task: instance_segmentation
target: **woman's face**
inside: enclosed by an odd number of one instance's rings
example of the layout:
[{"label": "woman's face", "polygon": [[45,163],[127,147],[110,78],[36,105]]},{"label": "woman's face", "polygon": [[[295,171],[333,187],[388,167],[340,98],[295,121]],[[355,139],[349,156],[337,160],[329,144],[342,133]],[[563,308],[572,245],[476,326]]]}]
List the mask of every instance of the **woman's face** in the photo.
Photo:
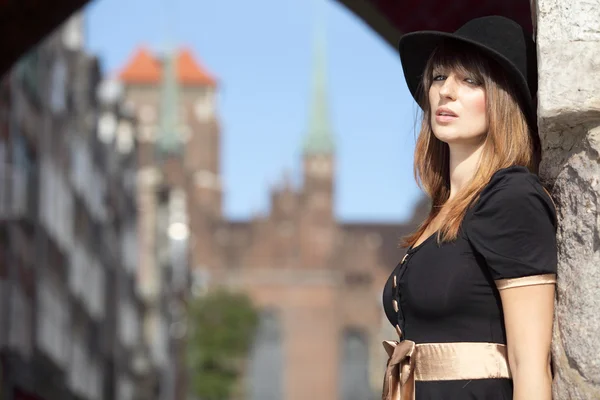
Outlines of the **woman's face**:
[{"label": "woman's face", "polygon": [[431,85],[429,89],[429,99],[431,110],[431,126],[434,134],[440,141],[450,144],[478,145],[482,142],[488,130],[488,121],[486,109],[486,98],[483,83],[473,76],[450,70],[434,68]]}]

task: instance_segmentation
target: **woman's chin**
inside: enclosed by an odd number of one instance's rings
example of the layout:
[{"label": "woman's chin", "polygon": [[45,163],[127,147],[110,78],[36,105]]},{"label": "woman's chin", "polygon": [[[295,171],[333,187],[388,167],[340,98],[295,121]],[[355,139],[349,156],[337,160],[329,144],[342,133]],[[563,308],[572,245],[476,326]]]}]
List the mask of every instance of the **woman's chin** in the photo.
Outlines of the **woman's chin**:
[{"label": "woman's chin", "polygon": [[450,131],[446,129],[442,129],[437,132],[434,131],[434,134],[437,139],[443,142],[448,144],[457,142],[457,141],[461,142],[461,135],[460,135],[455,132]]},{"label": "woman's chin", "polygon": [[466,135],[463,133],[459,133],[455,131],[447,129],[439,129],[438,132],[434,131],[434,136],[439,140],[447,144],[462,145],[477,145],[481,143],[482,139],[485,135]]}]

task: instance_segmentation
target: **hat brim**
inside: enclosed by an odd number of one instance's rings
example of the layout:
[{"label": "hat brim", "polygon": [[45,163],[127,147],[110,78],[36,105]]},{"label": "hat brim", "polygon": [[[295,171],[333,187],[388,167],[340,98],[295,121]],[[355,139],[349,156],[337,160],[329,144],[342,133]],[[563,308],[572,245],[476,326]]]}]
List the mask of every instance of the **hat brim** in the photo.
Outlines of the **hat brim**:
[{"label": "hat brim", "polygon": [[[400,39],[398,47],[402,66],[405,78],[409,91],[418,104],[423,107],[420,103],[422,100],[421,85],[424,71],[428,61],[434,51],[443,41],[450,40],[468,44],[495,60],[514,80],[518,87],[520,94],[530,94],[525,98],[521,99],[527,104],[527,108],[531,107],[533,95],[530,90],[525,79],[517,68],[505,57],[496,51],[477,42],[462,37],[452,33],[433,31],[420,31],[406,34]],[[527,113],[532,110],[526,110]]]}]

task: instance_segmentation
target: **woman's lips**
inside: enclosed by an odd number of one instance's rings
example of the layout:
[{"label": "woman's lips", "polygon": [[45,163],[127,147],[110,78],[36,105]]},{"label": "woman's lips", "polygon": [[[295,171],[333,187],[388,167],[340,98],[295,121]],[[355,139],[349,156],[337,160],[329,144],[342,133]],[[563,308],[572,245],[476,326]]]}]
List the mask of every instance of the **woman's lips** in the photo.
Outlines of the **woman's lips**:
[{"label": "woman's lips", "polygon": [[454,120],[459,117],[453,112],[453,111],[445,107],[439,107],[436,111],[435,115],[436,117],[436,121],[439,123],[446,123],[450,122]]},{"label": "woman's lips", "polygon": [[446,123],[451,122],[457,119],[459,117],[448,115],[436,115],[436,121],[439,123]]}]

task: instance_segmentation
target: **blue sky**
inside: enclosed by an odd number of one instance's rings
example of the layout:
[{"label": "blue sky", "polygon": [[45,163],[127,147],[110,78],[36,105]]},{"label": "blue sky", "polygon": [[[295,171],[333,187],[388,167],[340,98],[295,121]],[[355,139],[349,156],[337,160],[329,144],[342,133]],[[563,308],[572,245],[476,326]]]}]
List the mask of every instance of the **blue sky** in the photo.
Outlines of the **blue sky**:
[{"label": "blue sky", "polygon": [[[237,219],[246,218],[256,212],[267,211],[269,203],[269,188],[280,180],[285,169],[298,178],[301,166],[301,143],[307,127],[312,59],[312,37],[314,18],[313,1],[301,0],[126,0],[96,0],[86,8],[87,48],[100,56],[105,73],[114,73],[126,62],[135,48],[142,44],[159,51],[164,45],[168,32],[173,40],[192,49],[196,56],[220,81],[219,113],[222,124],[222,172],[225,189],[224,204],[226,216]],[[339,219],[346,221],[400,221],[408,218],[420,193],[414,181],[412,166],[415,137],[414,128],[417,109],[406,87],[397,53],[351,12],[334,0],[323,0],[327,35],[329,100],[337,146],[336,163],[337,167],[336,212]],[[168,18],[175,22],[168,29]]]}]

